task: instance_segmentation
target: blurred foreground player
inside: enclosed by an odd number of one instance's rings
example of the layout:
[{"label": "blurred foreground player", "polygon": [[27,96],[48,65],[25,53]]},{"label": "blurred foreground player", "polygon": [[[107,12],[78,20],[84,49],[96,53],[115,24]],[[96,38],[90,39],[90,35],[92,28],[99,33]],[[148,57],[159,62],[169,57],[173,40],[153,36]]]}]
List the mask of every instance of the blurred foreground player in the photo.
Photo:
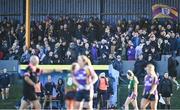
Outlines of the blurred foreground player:
[{"label": "blurred foreground player", "polygon": [[81,110],[82,108],[81,103],[83,106],[83,108],[91,110],[93,109],[92,107],[92,103],[94,91],[92,90],[94,90],[93,86],[96,82],[98,79],[98,78],[93,68],[92,68],[90,60],[86,57],[86,56],[82,55],[78,57],[78,63],[80,67],[80,69],[74,74],[73,81],[76,85],[77,86],[76,101],[76,109]]},{"label": "blurred foreground player", "polygon": [[20,110],[27,109],[31,103],[33,105],[33,109],[40,110],[41,108],[40,102],[39,101],[37,97],[37,95],[35,91],[36,86],[37,78],[39,71],[40,70],[36,67],[39,63],[39,58],[36,56],[31,56],[29,65],[28,66],[26,69],[26,72],[24,74],[24,78],[23,93],[23,99],[21,103]]},{"label": "blurred foreground player", "polygon": [[77,69],[78,71],[80,67],[79,66],[77,63],[73,63],[71,69],[71,73],[69,73],[67,79],[66,78],[65,91],[65,95],[66,93],[65,97],[66,101],[67,110],[74,110],[75,102],[76,88],[77,88],[75,84],[73,82],[73,76],[76,71],[77,73]]}]

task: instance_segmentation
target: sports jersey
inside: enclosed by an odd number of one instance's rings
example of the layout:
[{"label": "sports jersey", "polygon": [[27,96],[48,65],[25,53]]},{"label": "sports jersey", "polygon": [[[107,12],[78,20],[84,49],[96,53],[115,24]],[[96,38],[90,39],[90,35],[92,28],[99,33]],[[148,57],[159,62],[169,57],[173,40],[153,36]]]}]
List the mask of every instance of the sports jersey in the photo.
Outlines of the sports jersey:
[{"label": "sports jersey", "polygon": [[[78,70],[74,75],[74,76],[76,80],[81,86],[85,87],[87,84],[87,79],[88,75],[83,67],[82,69]],[[79,89],[81,89],[80,87]]]},{"label": "sports jersey", "polygon": [[[25,81],[25,78],[24,80],[23,91],[24,99],[28,100],[32,100],[30,101],[35,100],[36,100],[36,97],[35,88],[31,85]],[[24,75],[24,77],[27,76],[32,80],[32,82],[36,83],[37,82],[37,78],[38,74],[36,71],[37,70],[33,68],[36,68],[31,65],[29,65],[26,69]]]},{"label": "sports jersey", "polygon": [[68,74],[68,76],[66,80],[66,92],[72,91],[76,91],[76,86],[73,82],[72,75],[70,74]]},{"label": "sports jersey", "polygon": [[[145,85],[144,83],[145,89],[145,94],[149,94],[151,90],[153,85],[156,84],[160,83],[159,82],[158,78],[153,77],[149,75],[146,75],[145,78]],[[157,95],[157,91],[156,89],[153,95]]]},{"label": "sports jersey", "polygon": [[134,90],[135,80],[133,79],[129,81],[128,90],[129,93],[132,93]]}]

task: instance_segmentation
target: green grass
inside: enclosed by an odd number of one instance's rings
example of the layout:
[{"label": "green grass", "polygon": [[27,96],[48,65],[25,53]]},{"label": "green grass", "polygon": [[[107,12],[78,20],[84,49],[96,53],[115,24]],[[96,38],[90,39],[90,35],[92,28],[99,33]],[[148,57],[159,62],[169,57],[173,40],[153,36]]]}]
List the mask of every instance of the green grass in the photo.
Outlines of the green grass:
[{"label": "green grass", "polygon": [[[4,101],[0,100],[0,109],[14,109],[17,102],[21,99],[22,95],[22,80],[17,79],[19,80],[17,81],[15,81],[14,85],[11,86],[10,91],[10,95],[9,99]],[[120,108],[126,99],[128,93],[127,92],[127,86],[120,86],[118,90],[118,105]],[[172,109],[180,109],[180,90],[177,91],[174,85],[174,91],[171,102],[172,102]],[[140,86],[138,90],[138,104],[140,104],[141,96],[142,92],[142,88],[144,87]]]},{"label": "green grass", "polygon": [[[174,86],[173,91],[173,95],[171,101],[171,105],[172,103],[171,108],[174,109],[180,109],[180,90],[176,90],[176,86]],[[119,87],[118,98],[118,106],[121,107],[124,103],[127,97],[128,93],[127,90],[128,92],[127,86],[121,86]],[[140,105],[141,97],[142,99],[142,94],[143,86],[139,86],[138,93],[138,105]]]},{"label": "green grass", "polygon": [[15,106],[17,102],[21,99],[22,95],[22,82],[20,81],[16,82],[18,81],[15,81],[15,84],[11,86],[10,90],[10,94],[9,99],[5,100],[0,100],[0,109],[15,109]]}]

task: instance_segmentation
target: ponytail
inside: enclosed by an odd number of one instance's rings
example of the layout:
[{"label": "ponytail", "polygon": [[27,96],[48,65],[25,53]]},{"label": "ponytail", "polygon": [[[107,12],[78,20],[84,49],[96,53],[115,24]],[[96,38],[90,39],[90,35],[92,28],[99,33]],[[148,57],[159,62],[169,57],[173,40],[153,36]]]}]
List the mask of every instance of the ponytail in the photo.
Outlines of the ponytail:
[{"label": "ponytail", "polygon": [[135,83],[139,84],[139,82],[136,76],[133,77],[133,78],[135,82]]}]

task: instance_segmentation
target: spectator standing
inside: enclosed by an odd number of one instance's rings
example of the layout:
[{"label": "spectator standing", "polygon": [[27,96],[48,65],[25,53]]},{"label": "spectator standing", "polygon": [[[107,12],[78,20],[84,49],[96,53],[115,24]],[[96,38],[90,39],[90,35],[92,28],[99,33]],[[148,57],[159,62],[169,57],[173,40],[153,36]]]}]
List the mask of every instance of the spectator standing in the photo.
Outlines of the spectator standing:
[{"label": "spectator standing", "polygon": [[157,71],[157,65],[154,59],[153,59],[151,54],[149,54],[148,57],[148,59],[146,63],[146,67],[149,63],[150,64],[154,65],[156,73]]},{"label": "spectator standing", "polygon": [[10,76],[8,72],[7,74],[7,69],[5,68],[4,67],[3,72],[0,76],[0,78],[1,82],[0,80],[1,84],[0,85],[2,86],[1,89],[2,100],[8,99],[9,98],[9,94],[10,82]]},{"label": "spectator standing", "polygon": [[121,58],[120,54],[119,56],[118,54],[115,60],[114,60],[112,64],[114,69],[118,71],[120,76],[123,74],[123,64]]},{"label": "spectator standing", "polygon": [[116,58],[112,63],[113,68],[119,72],[119,80],[123,82],[123,83],[127,83],[126,82],[123,78],[124,77],[123,70],[123,63],[121,59],[121,56],[119,55],[118,54]]},{"label": "spectator standing", "polygon": [[132,42],[135,49],[138,45],[139,45],[141,40],[138,33],[136,32],[137,33],[132,33],[133,37],[132,38]]},{"label": "spectator standing", "polygon": [[43,49],[41,49],[38,55],[39,58],[41,63],[42,62],[45,60],[46,54],[45,54]]},{"label": "spectator standing", "polygon": [[156,51],[155,47],[151,47],[149,55],[150,53],[151,55],[153,60],[158,61],[161,59],[159,54],[157,50]]},{"label": "spectator standing", "polygon": [[129,50],[128,48],[127,54],[128,60],[135,60],[135,50],[133,46],[134,45],[130,45]]},{"label": "spectator standing", "polygon": [[162,55],[169,55],[171,51],[170,52],[171,47],[167,39],[166,38],[162,44],[161,43]]},{"label": "spectator standing", "polygon": [[99,104],[100,104],[100,109],[107,109],[107,99],[108,101],[107,97],[108,99],[107,94],[108,96],[107,91],[109,86],[109,82],[107,77],[106,77],[104,72],[100,74],[99,77],[98,84],[97,82],[98,88],[98,96],[97,96]]},{"label": "spectator standing", "polygon": [[29,60],[31,55],[30,54],[28,50],[24,50],[24,52],[21,57],[20,60],[21,63],[26,64],[27,64]]},{"label": "spectator standing", "polygon": [[44,110],[46,107],[46,103],[49,102],[49,106],[51,110],[52,108],[52,101],[53,89],[56,89],[56,85],[55,84],[52,80],[50,75],[48,75],[48,82],[45,83],[44,87],[45,93],[45,97],[43,105]]},{"label": "spectator standing", "polygon": [[73,59],[71,55],[72,53],[69,51],[68,50],[65,56],[65,60],[64,63],[67,64],[71,64],[73,61]]},{"label": "spectator standing", "polygon": [[93,64],[97,64],[98,62],[98,49],[96,44],[94,43],[93,42],[91,49],[91,51],[90,52]]},{"label": "spectator standing", "polygon": [[177,69],[176,69],[179,64],[177,60],[176,60],[174,55],[173,54],[170,58],[169,56],[168,63],[168,71],[169,75],[172,79],[173,82],[177,85],[177,89],[179,89],[179,84],[176,79],[177,75]]},{"label": "spectator standing", "polygon": [[56,95],[57,100],[59,100],[58,104],[58,108],[61,109],[65,108],[65,100],[64,102],[65,98],[65,89],[64,80],[61,78],[59,78],[58,81],[56,88],[57,96]]},{"label": "spectator standing", "polygon": [[146,61],[143,59],[143,55],[141,55],[143,54],[139,55],[137,60],[136,61],[134,65],[134,73],[137,77],[140,82],[141,83],[142,83],[145,76],[145,70],[144,69],[146,65]]},{"label": "spectator standing", "polygon": [[143,54],[142,49],[144,44],[142,43],[140,43],[135,49],[135,58],[137,61],[138,57],[139,56]]},{"label": "spectator standing", "polygon": [[143,47],[143,56],[145,60],[148,60],[148,56],[150,51],[151,46],[150,45],[150,41],[148,40],[146,40],[146,42],[144,46]]},{"label": "spectator standing", "polygon": [[104,53],[100,56],[99,63],[100,64],[109,64],[108,60],[109,62],[108,57],[105,53]]},{"label": "spectator standing", "polygon": [[177,51],[177,55],[180,56],[180,36],[178,32],[176,35],[176,41]]},{"label": "spectator standing", "polygon": [[176,45],[177,47],[176,42],[176,38],[175,34],[172,34],[168,40],[170,44],[170,48],[171,54],[175,55],[176,53],[175,54],[176,49]]},{"label": "spectator standing", "polygon": [[159,95],[162,96],[165,101],[165,102],[166,103],[161,105],[161,109],[165,109],[165,106],[167,106],[167,109],[170,109],[171,103],[170,104],[171,100],[171,97],[173,94],[172,95],[173,91],[172,93],[173,87],[173,85],[171,79],[169,77],[168,73],[165,73],[163,78],[160,82],[159,89]]},{"label": "spectator standing", "polygon": [[103,53],[108,55],[109,53],[109,47],[107,43],[107,40],[103,39],[102,39],[100,44],[99,47],[99,54],[102,55]]},{"label": "spectator standing", "polygon": [[77,28],[75,32],[75,38],[80,39],[82,39],[83,33],[82,27],[79,23],[77,26]]}]

